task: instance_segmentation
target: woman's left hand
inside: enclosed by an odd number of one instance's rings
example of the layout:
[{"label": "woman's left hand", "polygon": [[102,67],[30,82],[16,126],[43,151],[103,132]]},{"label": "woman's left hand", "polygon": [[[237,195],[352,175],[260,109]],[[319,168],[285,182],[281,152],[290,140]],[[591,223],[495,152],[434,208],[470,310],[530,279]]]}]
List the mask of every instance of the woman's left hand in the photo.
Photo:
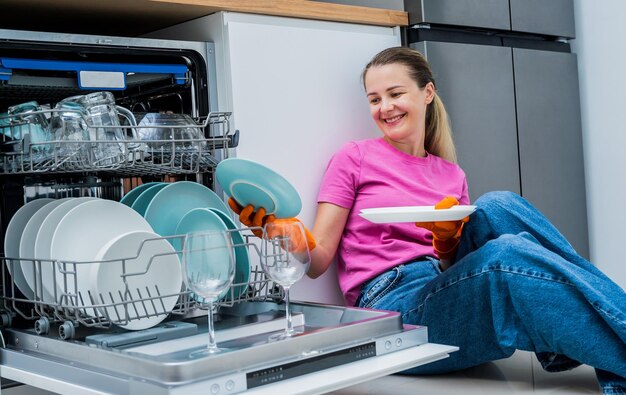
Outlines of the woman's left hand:
[{"label": "woman's left hand", "polygon": [[[438,257],[443,260],[453,259],[456,254],[456,249],[460,240],[463,224],[469,221],[469,216],[460,220],[454,221],[415,222],[415,225],[426,229],[433,233],[433,246]],[[458,199],[448,196],[435,205],[435,209],[447,209],[459,204]]]}]

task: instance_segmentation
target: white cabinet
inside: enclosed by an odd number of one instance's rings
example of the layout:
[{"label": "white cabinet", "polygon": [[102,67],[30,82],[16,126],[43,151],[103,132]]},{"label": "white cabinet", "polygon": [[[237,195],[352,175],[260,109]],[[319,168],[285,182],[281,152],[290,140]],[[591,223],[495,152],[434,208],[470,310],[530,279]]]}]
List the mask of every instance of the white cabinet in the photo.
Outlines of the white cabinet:
[{"label": "white cabinet", "polygon": [[[224,12],[220,12],[154,33],[149,36],[214,42],[216,50],[219,106],[225,111],[233,111],[233,126],[241,131],[240,144],[236,151],[236,156],[258,161],[279,172],[295,186],[302,198],[303,208],[299,218],[309,227],[313,225],[318,187],[329,158],[346,141],[379,136],[379,132],[370,117],[361,79],[361,71],[373,55],[385,48],[401,44],[400,28],[393,28]],[[304,279],[292,288],[293,299],[344,304],[337,285],[334,265],[324,276],[315,280]]]}]

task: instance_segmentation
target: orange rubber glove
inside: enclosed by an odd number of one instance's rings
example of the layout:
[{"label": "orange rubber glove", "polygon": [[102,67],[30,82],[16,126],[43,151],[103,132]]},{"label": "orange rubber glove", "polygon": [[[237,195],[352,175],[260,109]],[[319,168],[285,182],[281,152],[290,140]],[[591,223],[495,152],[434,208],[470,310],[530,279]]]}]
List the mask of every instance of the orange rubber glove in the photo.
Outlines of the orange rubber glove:
[{"label": "orange rubber glove", "polygon": [[[438,257],[442,260],[451,260],[455,258],[464,222],[465,224],[470,218],[466,217],[460,220],[454,221],[417,222],[415,225],[429,230],[433,233],[433,246]],[[435,209],[446,209],[459,204],[458,199],[448,196],[435,205]]]},{"label": "orange rubber glove", "polygon": [[[303,224],[304,235],[300,232],[291,232],[292,228],[288,225],[295,222],[302,223],[296,218],[288,218],[284,219],[275,219],[271,221],[274,226],[268,232],[268,237],[272,238],[277,237],[289,237],[289,244],[287,250],[291,252],[299,253],[304,252],[307,248],[310,252],[316,247],[316,243],[312,235],[307,228]],[[286,246],[280,245],[284,248]]]},{"label": "orange rubber glove", "polygon": [[[232,198],[228,198],[228,203],[230,207],[235,213],[239,214],[239,219],[241,223],[248,227],[256,228],[251,230],[259,238],[263,238],[263,232],[260,228],[264,227],[267,223],[271,222],[279,224],[284,223],[301,222],[296,218],[276,219],[273,214],[266,216],[266,210],[262,207],[257,209],[255,213],[255,209],[251,204],[243,208]],[[316,243],[310,231],[302,224],[305,234],[304,241],[300,234],[294,235],[289,234],[289,228],[279,226],[274,228],[273,234],[269,234],[270,237],[282,236],[289,237],[291,241],[290,252],[302,252],[306,247],[311,251],[316,247]]]},{"label": "orange rubber glove", "polygon": [[[274,215],[266,216],[266,210],[262,207],[255,212],[254,210],[254,206],[250,205],[246,206],[245,208],[239,205],[233,198],[228,198],[228,204],[235,213],[239,215],[239,219],[242,224],[248,227],[255,228],[262,228],[268,221],[270,222],[275,220]],[[257,237],[262,238],[264,232],[260,229],[250,229]]]}]

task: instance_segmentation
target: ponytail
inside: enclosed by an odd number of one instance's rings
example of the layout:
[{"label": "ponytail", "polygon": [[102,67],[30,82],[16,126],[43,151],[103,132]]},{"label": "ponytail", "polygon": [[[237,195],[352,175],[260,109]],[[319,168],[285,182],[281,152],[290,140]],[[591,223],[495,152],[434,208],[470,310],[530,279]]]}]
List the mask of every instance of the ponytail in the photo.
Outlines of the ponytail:
[{"label": "ponytail", "polygon": [[444,105],[436,91],[433,100],[427,108],[425,138],[425,148],[427,152],[440,157],[454,163],[457,163],[456,151],[452,136],[452,132],[448,115]]}]

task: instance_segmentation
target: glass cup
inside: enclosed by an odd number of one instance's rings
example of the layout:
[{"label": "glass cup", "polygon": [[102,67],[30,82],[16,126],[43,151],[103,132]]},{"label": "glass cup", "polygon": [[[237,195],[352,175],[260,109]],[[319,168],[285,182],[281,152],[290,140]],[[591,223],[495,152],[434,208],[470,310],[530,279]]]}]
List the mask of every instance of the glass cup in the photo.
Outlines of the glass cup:
[{"label": "glass cup", "polygon": [[26,162],[31,161],[34,163],[41,162],[50,158],[54,147],[49,143],[52,139],[48,127],[48,121],[45,115],[45,110],[35,101],[31,101],[24,103],[12,106],[8,108],[8,115],[11,116],[11,130],[10,134],[14,140],[23,140],[24,158]]},{"label": "glass cup", "polygon": [[83,105],[78,102],[67,100],[57,103],[53,112],[49,125],[51,133],[56,141],[60,141],[57,145],[57,153],[59,157],[59,161],[65,164],[74,165],[82,167],[91,164],[91,146],[89,143],[90,135],[88,126],[86,122],[88,115]]},{"label": "glass cup", "polygon": [[265,225],[262,239],[261,252],[261,265],[268,278],[280,285],[284,290],[284,296],[286,312],[286,327],[283,333],[271,336],[269,340],[278,340],[290,337],[297,333],[293,326],[290,305],[289,290],[291,286],[301,279],[308,270],[311,261],[310,254],[306,241],[306,236],[303,225],[299,222],[283,221],[279,219]]},{"label": "glass cup", "polygon": [[235,260],[230,232],[211,231],[213,232],[195,232],[186,234],[182,251],[182,261],[183,279],[188,288],[196,294],[202,296],[208,303],[208,328],[209,340],[206,348],[189,353],[193,359],[224,351],[216,345],[213,316],[214,303],[220,296],[232,283],[235,272]]},{"label": "glass cup", "polygon": [[132,137],[136,139],[136,132],[132,127],[136,125],[136,119],[131,111],[115,104],[115,99],[112,93],[107,91],[100,91],[81,96],[74,96],[63,101],[77,102],[83,106],[88,114],[89,138],[92,142],[92,148],[94,156],[94,165],[108,166],[123,162],[128,158],[128,150],[139,148],[139,144],[125,144],[126,135],[120,121],[120,114],[128,120],[131,126],[131,133]]}]

